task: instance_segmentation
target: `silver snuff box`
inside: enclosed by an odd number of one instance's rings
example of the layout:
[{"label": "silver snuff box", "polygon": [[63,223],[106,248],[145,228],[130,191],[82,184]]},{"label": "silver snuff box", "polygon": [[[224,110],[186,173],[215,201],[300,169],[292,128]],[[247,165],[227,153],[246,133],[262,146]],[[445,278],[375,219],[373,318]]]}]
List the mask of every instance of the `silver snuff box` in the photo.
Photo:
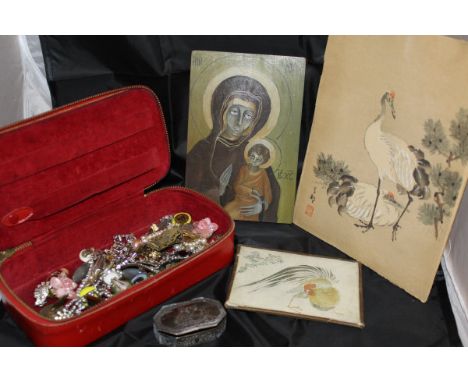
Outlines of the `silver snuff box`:
[{"label": "silver snuff box", "polygon": [[156,338],[161,345],[172,346],[192,346],[199,345],[210,342],[220,337],[223,333],[226,327],[226,312],[219,301],[203,297],[199,297],[188,301],[176,303],[164,306],[155,315],[153,319],[153,325]]}]

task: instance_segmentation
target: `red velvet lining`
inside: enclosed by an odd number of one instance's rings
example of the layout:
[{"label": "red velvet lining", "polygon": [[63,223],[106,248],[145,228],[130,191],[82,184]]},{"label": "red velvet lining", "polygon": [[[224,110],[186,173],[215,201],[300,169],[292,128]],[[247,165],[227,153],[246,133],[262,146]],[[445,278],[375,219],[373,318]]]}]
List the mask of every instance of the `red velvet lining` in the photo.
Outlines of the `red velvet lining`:
[{"label": "red velvet lining", "polygon": [[71,206],[96,193],[106,190],[109,186],[119,184],[133,176],[147,172],[152,169],[157,161],[157,153],[154,143],[150,140],[152,131],[144,131],[132,139],[128,139],[68,162],[56,166],[46,171],[40,172],[34,175],[9,184],[0,188],[0,194],[4,194],[2,211],[9,211],[22,205],[30,207],[35,211],[32,219],[36,220],[50,215]]},{"label": "red velvet lining", "polygon": [[142,88],[126,90],[110,97],[99,97],[93,102],[67,107],[65,111],[53,110],[50,116],[33,123],[27,123],[19,129],[14,130],[1,135],[0,168],[0,186],[11,182],[89,153],[135,134],[143,130],[150,129],[161,125],[161,118],[153,94],[149,91]]},{"label": "red velvet lining", "polygon": [[226,213],[213,202],[187,189],[179,188],[167,188],[155,192],[145,197],[141,195],[136,196],[110,204],[98,210],[93,214],[69,226],[55,232],[52,237],[38,239],[33,246],[19,252],[7,260],[1,265],[0,270],[7,284],[19,298],[33,308],[33,291],[36,285],[48,277],[50,273],[64,267],[74,270],[79,264],[78,254],[81,249],[90,247],[101,248],[108,248],[112,243],[114,234],[131,233],[140,235],[147,231],[150,225],[164,215],[185,211],[190,213],[195,221],[205,217],[209,217],[220,226],[216,234],[225,234],[232,226],[232,221]]},{"label": "red velvet lining", "polygon": [[144,87],[117,91],[113,96],[108,94],[54,111],[17,127],[7,128],[0,136],[0,219],[17,208],[28,207],[33,208],[33,217],[24,223],[11,227],[0,224],[0,249],[11,247],[49,233],[47,237],[61,227],[65,227],[107,204],[132,195],[141,194],[145,188],[163,177],[169,168],[169,155],[167,137],[160,107],[153,93]]}]

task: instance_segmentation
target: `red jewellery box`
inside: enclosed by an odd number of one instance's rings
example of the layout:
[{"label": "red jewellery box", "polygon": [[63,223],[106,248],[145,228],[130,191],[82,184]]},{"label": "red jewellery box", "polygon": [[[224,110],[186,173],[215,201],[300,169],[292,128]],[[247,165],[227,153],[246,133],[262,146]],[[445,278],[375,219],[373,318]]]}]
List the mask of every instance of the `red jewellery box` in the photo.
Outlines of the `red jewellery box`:
[{"label": "red jewellery box", "polygon": [[[168,187],[144,194],[145,189],[155,184],[167,174],[170,166],[170,151],[163,113],[158,99],[152,91],[144,87],[130,87],[103,93],[4,128],[0,130],[0,263],[0,290],[13,317],[36,344],[50,346],[74,346],[88,344],[145,311],[191,286],[229,264],[233,256],[234,223],[222,208],[202,195],[183,187]],[[34,305],[33,293],[36,286],[60,268],[74,269],[80,265],[78,254],[82,248],[108,248],[113,244],[113,235],[131,233],[142,236],[152,224],[164,216],[182,211],[190,213],[195,221],[208,216],[220,226],[216,232],[221,238],[203,251],[101,303],[68,320],[55,321],[42,317]]]}]

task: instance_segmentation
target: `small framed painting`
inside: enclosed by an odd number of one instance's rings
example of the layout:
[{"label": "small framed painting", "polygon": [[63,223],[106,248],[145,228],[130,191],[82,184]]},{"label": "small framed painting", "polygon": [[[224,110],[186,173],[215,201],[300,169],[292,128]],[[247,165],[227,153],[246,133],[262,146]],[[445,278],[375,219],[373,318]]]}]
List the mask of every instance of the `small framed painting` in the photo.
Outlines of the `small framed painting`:
[{"label": "small framed painting", "polygon": [[225,304],[226,308],[254,311],[329,322],[364,328],[361,265],[355,261],[259,248],[240,245],[234,267],[227,300]]}]

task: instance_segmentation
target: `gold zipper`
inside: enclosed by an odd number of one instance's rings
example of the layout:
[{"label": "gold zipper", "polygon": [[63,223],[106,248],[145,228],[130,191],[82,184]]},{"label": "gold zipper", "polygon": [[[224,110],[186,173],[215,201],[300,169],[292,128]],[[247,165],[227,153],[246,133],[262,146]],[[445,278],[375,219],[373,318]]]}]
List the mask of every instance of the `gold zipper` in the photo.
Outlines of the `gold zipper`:
[{"label": "gold zipper", "polygon": [[[149,91],[155,99],[158,105],[162,119],[168,150],[169,158],[171,154],[170,147],[169,134],[168,134],[166,122],[161,103],[155,92],[151,89],[143,85],[134,85],[99,93],[70,103],[52,110],[6,126],[0,129],[0,134],[3,134],[27,126],[33,122],[36,122],[49,117],[54,116],[66,111],[74,105],[81,103],[85,106],[90,103],[85,103],[95,98],[99,98],[105,95],[110,96],[132,89],[143,89]],[[158,184],[161,179],[145,188],[146,190]]]},{"label": "gold zipper", "polygon": [[28,241],[17,246],[0,251],[0,265],[8,258],[15,254],[15,253],[31,246],[32,246],[32,241]]},{"label": "gold zipper", "polygon": [[161,109],[161,105],[157,96],[151,89],[143,85],[134,85],[98,93],[72,102],[31,117],[10,124],[0,128],[0,135],[29,125],[34,122],[40,121],[51,116],[58,115],[66,111],[70,108],[78,104],[83,103],[82,107],[83,106],[89,105],[88,101],[102,97],[105,99],[103,96],[110,96],[121,93],[121,92],[132,89],[144,89],[150,91],[157,100],[158,105]]},{"label": "gold zipper", "polygon": [[[157,102],[162,119],[168,150],[169,159],[171,154],[170,147],[169,134],[168,134],[166,122],[161,103],[155,92],[151,89],[143,85],[133,85],[100,93],[99,93],[70,103],[46,112],[23,120],[19,122],[15,122],[0,129],[0,135],[29,125],[34,122],[37,122],[50,117],[61,114],[77,104],[83,103],[82,107],[90,104],[87,102],[95,98],[97,99],[106,95],[110,97],[111,96],[132,89],[143,89],[149,91],[153,96]],[[145,188],[146,190],[158,184],[161,179]],[[104,96],[101,100],[106,98]]]}]

